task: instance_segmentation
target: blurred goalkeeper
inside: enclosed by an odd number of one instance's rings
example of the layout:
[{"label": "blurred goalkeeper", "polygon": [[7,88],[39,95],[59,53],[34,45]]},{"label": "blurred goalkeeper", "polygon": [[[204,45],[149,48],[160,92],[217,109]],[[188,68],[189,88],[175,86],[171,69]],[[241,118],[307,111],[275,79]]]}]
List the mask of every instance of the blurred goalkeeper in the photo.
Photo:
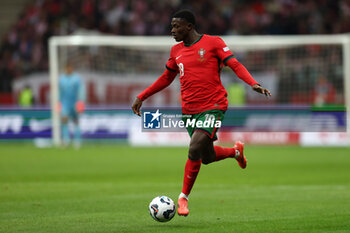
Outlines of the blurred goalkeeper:
[{"label": "blurred goalkeeper", "polygon": [[60,102],[59,109],[61,113],[61,117],[62,137],[63,145],[66,146],[70,144],[70,134],[68,124],[71,119],[74,124],[73,142],[75,147],[78,148],[81,146],[81,133],[79,125],[79,115],[84,112],[85,106],[84,104],[85,94],[84,86],[80,77],[77,73],[74,73],[72,65],[68,63],[64,69],[64,73],[60,75],[59,82],[59,90]]},{"label": "blurred goalkeeper", "polygon": [[[152,95],[160,91],[172,83],[178,73],[181,85],[182,110],[183,114],[190,115],[190,120],[202,121],[203,122],[207,119],[214,119],[222,121],[228,105],[227,97],[227,93],[220,80],[220,73],[223,65],[229,66],[236,74],[241,79],[253,88],[251,89],[266,96],[271,96],[269,90],[260,86],[253,78],[243,65],[237,61],[233,54],[224,42],[220,37],[200,34],[195,30],[195,18],[192,12],[187,10],[182,10],[174,14],[171,23],[172,29],[171,31],[172,35],[177,42],[181,42],[172,47],[165,71],[151,86],[138,95],[132,107],[134,113],[140,116],[140,109],[143,101]],[[239,141],[232,147],[223,147],[212,144],[217,138],[216,134],[218,129],[214,127],[206,127],[186,127],[191,138],[186,165],[183,183],[183,188],[178,200],[178,207],[177,211],[179,215],[187,216],[189,213],[188,204],[188,197],[194,184],[202,163],[207,164],[228,158],[232,158],[236,159],[240,167],[244,169],[247,165],[247,161],[243,153],[244,145]]]}]

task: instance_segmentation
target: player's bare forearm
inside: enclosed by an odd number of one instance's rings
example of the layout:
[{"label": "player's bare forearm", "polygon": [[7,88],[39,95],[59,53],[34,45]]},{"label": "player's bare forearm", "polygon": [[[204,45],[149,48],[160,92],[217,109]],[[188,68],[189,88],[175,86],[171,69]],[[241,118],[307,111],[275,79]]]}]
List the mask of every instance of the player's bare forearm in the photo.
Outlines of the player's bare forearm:
[{"label": "player's bare forearm", "polygon": [[270,91],[268,89],[264,88],[257,84],[254,84],[252,87],[253,90],[259,93],[263,94],[267,97],[270,97],[271,95]]},{"label": "player's bare forearm", "polygon": [[132,106],[132,109],[134,113],[135,114],[139,116],[141,116],[141,112],[140,109],[142,105],[143,101],[141,100],[137,97],[136,98]]}]

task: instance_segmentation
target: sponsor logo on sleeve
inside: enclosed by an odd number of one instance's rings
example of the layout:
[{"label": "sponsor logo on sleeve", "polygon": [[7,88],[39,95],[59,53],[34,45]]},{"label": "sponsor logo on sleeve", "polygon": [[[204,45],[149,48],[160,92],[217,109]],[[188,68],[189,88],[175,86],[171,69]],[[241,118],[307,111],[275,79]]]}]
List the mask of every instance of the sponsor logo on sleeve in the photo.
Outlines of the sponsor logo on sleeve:
[{"label": "sponsor logo on sleeve", "polygon": [[223,50],[225,52],[229,51],[230,50],[229,47],[224,47]]}]

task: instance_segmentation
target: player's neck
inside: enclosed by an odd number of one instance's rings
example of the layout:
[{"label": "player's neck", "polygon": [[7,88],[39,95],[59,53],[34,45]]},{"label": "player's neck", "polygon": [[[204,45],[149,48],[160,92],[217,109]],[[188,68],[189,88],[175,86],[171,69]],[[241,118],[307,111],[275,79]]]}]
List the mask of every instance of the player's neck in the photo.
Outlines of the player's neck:
[{"label": "player's neck", "polygon": [[193,32],[189,34],[187,38],[183,40],[184,44],[188,44],[188,45],[192,44],[196,41],[201,37],[201,33],[200,35],[197,31],[193,31]]}]

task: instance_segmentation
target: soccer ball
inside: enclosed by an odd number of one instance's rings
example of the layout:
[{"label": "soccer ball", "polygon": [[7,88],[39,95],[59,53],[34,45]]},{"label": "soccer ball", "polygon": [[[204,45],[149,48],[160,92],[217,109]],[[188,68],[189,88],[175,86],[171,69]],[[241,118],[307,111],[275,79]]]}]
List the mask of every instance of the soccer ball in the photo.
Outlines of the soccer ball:
[{"label": "soccer ball", "polygon": [[175,204],[174,203],[172,199],[166,196],[159,196],[157,197],[156,197],[150,202],[149,207],[149,212],[153,219],[160,222],[165,222],[169,221],[174,217],[176,210]]}]

